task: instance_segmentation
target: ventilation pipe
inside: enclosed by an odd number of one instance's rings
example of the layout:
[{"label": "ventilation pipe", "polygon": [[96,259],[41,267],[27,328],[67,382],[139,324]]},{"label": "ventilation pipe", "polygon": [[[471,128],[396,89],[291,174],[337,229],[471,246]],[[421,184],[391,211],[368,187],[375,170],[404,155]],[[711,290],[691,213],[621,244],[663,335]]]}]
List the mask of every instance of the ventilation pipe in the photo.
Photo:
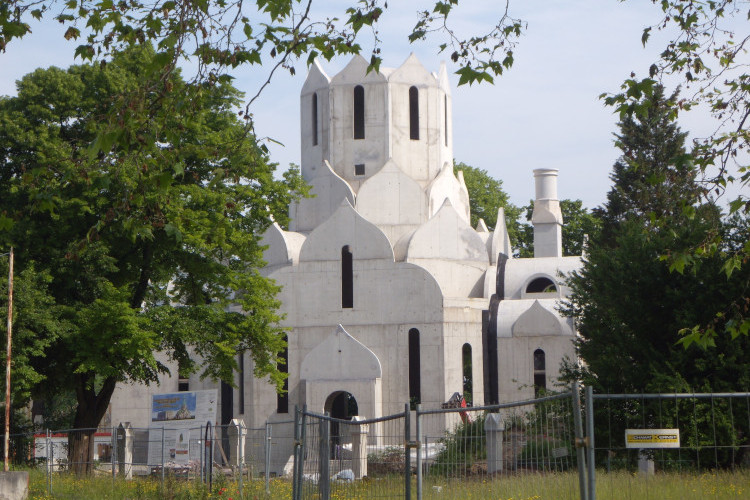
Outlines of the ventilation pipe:
[{"label": "ventilation pipe", "polygon": [[536,197],[532,217],[532,223],[534,227],[534,257],[562,257],[562,244],[561,229],[563,222],[557,191],[557,183],[558,169],[535,169],[534,171]]}]

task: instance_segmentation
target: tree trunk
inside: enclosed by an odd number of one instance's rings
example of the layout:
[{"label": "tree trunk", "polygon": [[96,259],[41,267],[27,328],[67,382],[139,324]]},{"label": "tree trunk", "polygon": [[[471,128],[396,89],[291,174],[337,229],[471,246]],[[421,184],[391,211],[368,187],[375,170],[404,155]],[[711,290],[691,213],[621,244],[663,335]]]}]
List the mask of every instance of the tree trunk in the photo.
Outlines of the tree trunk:
[{"label": "tree trunk", "polygon": [[78,475],[90,474],[93,470],[94,454],[94,439],[97,428],[107,410],[116,382],[112,377],[105,379],[98,393],[93,388],[93,375],[87,374],[77,374],[76,379],[76,385],[77,407],[74,422],[74,429],[68,434],[68,460],[71,470]]},{"label": "tree trunk", "polygon": [[93,471],[94,449],[94,441],[96,428],[89,428],[85,429],[76,429],[71,431],[68,436],[68,459],[70,466],[70,470],[75,472],[78,475],[88,475]]}]

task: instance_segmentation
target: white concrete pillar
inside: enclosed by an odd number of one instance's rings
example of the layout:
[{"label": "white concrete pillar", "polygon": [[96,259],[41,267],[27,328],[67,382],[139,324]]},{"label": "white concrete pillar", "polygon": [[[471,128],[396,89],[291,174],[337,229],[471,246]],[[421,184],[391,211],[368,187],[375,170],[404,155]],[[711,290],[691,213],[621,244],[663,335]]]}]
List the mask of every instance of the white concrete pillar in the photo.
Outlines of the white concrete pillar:
[{"label": "white concrete pillar", "polygon": [[536,199],[534,203],[534,209],[532,215],[532,223],[534,227],[534,257],[562,257],[562,244],[561,229],[563,222],[557,191],[557,183],[558,169],[534,169]]},{"label": "white concrete pillar", "polygon": [[133,459],[134,432],[130,422],[124,422],[119,425],[116,431],[117,460],[119,467],[118,473],[126,479],[132,479]]},{"label": "white concrete pillar", "polygon": [[[369,429],[367,424],[352,425],[352,468],[356,479],[361,479],[367,475],[367,442]],[[353,422],[364,421],[365,417],[359,416],[355,416],[351,418]]]},{"label": "white concrete pillar", "polygon": [[489,413],[485,418],[485,422],[484,426],[486,437],[487,463],[487,469],[489,475],[503,470],[503,443],[505,427],[500,413]]},{"label": "white concrete pillar", "polygon": [[233,466],[238,466],[244,464],[245,456],[244,458],[245,442],[247,435],[247,429],[243,420],[239,419],[232,419],[227,429],[230,445],[230,464]]},{"label": "white concrete pillar", "polygon": [[655,465],[653,461],[645,450],[640,450],[638,457],[638,469],[640,475],[651,476],[655,475]]}]

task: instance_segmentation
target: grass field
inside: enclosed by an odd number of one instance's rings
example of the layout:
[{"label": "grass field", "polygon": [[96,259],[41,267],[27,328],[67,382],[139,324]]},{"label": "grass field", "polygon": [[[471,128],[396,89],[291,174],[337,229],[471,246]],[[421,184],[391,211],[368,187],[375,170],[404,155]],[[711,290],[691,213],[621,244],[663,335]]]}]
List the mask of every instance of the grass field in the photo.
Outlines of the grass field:
[{"label": "grass field", "polygon": [[[30,475],[30,500],[70,499],[83,500],[186,500],[220,499],[224,500],[267,499],[291,500],[291,482],[274,478],[271,482],[271,494],[266,496],[263,480],[244,481],[244,495],[240,496],[237,483],[219,477],[211,492],[201,483],[167,478],[162,489],[159,479],[116,480],[113,485],[112,477],[95,477],[80,479],[68,474],[54,474],[52,480],[52,495],[47,494],[47,478],[41,470],[31,470]],[[750,498],[750,471],[695,474],[661,474],[648,478],[623,472],[597,474],[597,500],[650,499],[668,500],[703,499],[739,499]],[[543,474],[529,474],[482,480],[446,481],[435,478],[425,478],[423,485],[423,500],[544,500],[578,499],[578,476],[572,472]],[[396,478],[331,484],[331,500],[362,500],[378,498],[403,498],[404,483]],[[317,488],[308,483],[304,488],[305,498],[318,499]],[[412,498],[416,500],[416,485],[412,483]]]}]

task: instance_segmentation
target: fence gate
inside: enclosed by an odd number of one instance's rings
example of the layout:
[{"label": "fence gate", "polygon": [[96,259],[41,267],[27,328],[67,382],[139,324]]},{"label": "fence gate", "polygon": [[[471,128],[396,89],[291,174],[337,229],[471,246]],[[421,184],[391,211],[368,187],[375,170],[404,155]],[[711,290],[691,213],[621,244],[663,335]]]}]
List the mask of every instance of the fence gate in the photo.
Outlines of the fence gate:
[{"label": "fence gate", "polygon": [[311,499],[328,500],[332,498],[374,498],[411,499],[412,449],[417,445],[410,440],[409,411],[407,404],[403,413],[372,419],[354,417],[350,420],[338,419],[304,410],[295,410],[295,439],[293,483],[293,500]]}]

